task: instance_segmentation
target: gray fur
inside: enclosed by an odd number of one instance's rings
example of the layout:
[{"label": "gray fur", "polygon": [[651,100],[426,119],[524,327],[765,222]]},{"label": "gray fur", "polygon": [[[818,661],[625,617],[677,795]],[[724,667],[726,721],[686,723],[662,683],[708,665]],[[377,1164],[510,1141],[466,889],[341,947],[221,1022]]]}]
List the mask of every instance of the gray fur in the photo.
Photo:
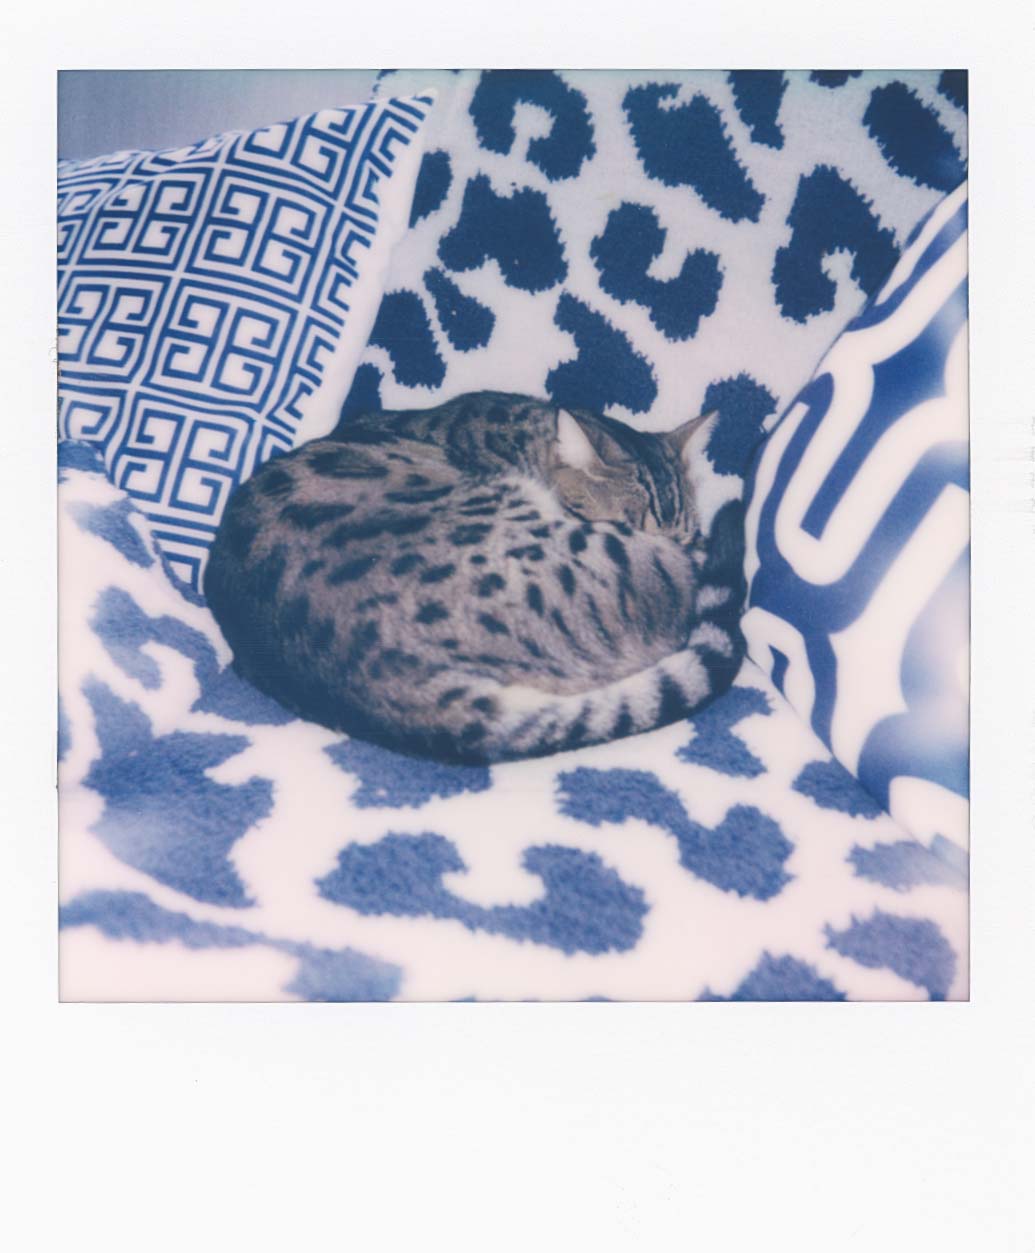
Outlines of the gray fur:
[{"label": "gray fur", "polygon": [[610,419],[520,396],[477,392],[430,410],[362,415],[341,425],[332,435],[264,465],[232,497],[212,551],[204,589],[243,675],[303,717],[395,747],[448,760],[489,761],[539,754],[641,731],[692,711],[730,681],[742,648],[737,628],[739,556],[716,559],[698,526],[684,455],[694,422],[669,437],[645,435]]}]

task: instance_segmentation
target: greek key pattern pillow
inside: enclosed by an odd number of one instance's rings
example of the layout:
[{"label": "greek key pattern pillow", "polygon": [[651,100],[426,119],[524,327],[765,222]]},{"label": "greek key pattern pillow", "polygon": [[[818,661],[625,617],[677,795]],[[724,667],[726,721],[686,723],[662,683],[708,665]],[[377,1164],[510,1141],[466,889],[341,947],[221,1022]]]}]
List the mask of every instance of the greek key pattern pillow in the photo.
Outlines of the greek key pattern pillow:
[{"label": "greek key pattern pillow", "polygon": [[967,367],[967,186],[961,185],[926,218],[874,302],[852,322],[769,436],[755,471],[747,520],[749,608],[743,623],[751,654],[835,754],[899,822],[916,835],[965,842],[967,834],[969,521]]},{"label": "greek key pattern pillow", "polygon": [[322,111],[261,130],[224,134],[177,150],[123,152],[58,166],[60,434],[91,442],[101,449],[109,477],[138,503],[177,576],[198,588],[208,548],[231,490],[267,457],[332,428],[379,307],[390,248],[407,227],[430,95]]}]

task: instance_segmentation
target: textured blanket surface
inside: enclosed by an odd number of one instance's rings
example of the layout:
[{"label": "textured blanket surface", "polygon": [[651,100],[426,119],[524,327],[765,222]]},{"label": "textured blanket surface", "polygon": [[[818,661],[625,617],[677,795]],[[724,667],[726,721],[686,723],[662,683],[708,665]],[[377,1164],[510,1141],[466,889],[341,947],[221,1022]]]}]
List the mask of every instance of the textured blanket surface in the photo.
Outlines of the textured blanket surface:
[{"label": "textured blanket surface", "polygon": [[488,769],[446,767],[414,761],[295,719],[234,675],[214,620],[196,595],[176,589],[132,501],[109,483],[92,448],[68,441],[61,446],[61,598],[60,731],[62,994],[66,999],[843,999],[945,998],[966,995],[966,865],[948,849],[911,840],[835,762],[762,673],[749,662],[730,692],[697,717],[639,737],[571,754]]}]

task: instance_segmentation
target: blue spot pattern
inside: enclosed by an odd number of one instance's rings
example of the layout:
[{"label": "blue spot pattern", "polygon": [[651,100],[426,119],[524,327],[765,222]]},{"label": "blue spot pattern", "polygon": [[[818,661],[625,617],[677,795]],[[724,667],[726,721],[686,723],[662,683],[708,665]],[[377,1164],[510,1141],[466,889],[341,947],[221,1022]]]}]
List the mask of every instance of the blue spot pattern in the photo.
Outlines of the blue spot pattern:
[{"label": "blue spot pattern", "polygon": [[353,379],[352,385],[339,413],[339,421],[343,422],[353,417],[381,410],[382,406],[380,391],[381,373],[375,365],[365,363],[359,366]]},{"label": "blue spot pattern", "polygon": [[431,325],[422,300],[414,291],[404,290],[387,294],[382,302],[370,338],[370,343],[385,349],[391,358],[396,379],[405,385],[430,387],[442,382],[445,375],[445,365],[437,349]]},{"label": "blue spot pattern", "polygon": [[[400,368],[389,371],[381,389],[386,409],[428,404],[476,387],[506,386],[541,395],[552,378],[565,403],[598,409],[657,431],[704,410],[704,392],[724,378],[751,376],[782,408],[851,314],[893,265],[903,239],[936,195],[883,161],[873,170],[874,141],[859,118],[873,89],[899,83],[930,96],[939,80],[939,71],[882,72],[834,71],[563,72],[510,70],[437,72],[438,110],[432,121],[412,237],[393,265],[387,291],[407,290],[425,306],[394,344]],[[570,372],[555,329],[572,308],[556,303],[558,285],[610,333],[618,358],[605,345],[597,361]],[[825,257],[841,248],[852,253],[855,281],[832,280],[824,273]],[[743,350],[717,371],[711,350],[696,351],[704,333]],[[384,76],[379,91],[415,88],[429,76],[400,70]],[[966,121],[947,102],[942,122],[962,152]],[[800,195],[796,228],[766,200],[789,205]],[[836,169],[843,185],[825,186],[813,174],[820,165]],[[825,87],[852,83],[852,106]],[[445,277],[462,273],[476,279],[461,292]],[[779,249],[789,250],[778,273],[779,293],[772,277]],[[428,366],[433,350],[443,364]],[[745,254],[760,260],[745,268]]]},{"label": "blue spot pattern", "polygon": [[668,280],[659,280],[648,275],[649,266],[662,252],[666,235],[653,210],[645,206],[624,203],[609,214],[605,229],[590,245],[590,254],[599,271],[601,288],[622,302],[636,302],[647,309],[652,323],[670,340],[686,340],[694,335],[702,318],[715,311],[722,282],[718,256],[702,248],[686,255],[677,276]]},{"label": "blue spot pattern", "polygon": [[735,805],[713,830],[691,820],[680,798],[649,771],[619,769],[601,770],[582,766],[558,775],[559,807],[564,814],[597,827],[602,823],[622,824],[630,819],[641,819],[671,834],[678,842],[680,863],[694,875],[723,890],[764,901],[776,896],[790,880],[783,867],[794,848],[774,821],[752,806]]},{"label": "blue spot pattern", "polygon": [[288,940],[276,939],[245,928],[194,920],[189,915],[160,907],[142,893],[99,890],[83,893],[61,907],[59,923],[62,930],[92,925],[109,939],[161,944],[177,942],[192,950],[248,948],[257,944],[300,959],[294,978],[283,990],[309,1002],[372,1002],[392,1000],[401,986],[401,968],[350,949],[330,950]]},{"label": "blue spot pattern", "polygon": [[801,178],[788,220],[791,230],[791,241],[777,250],[772,276],[778,303],[784,315],[802,323],[810,317],[833,308],[836,291],[835,283],[822,269],[823,258],[836,249],[845,249],[853,255],[851,275],[867,295],[873,295],[899,256],[893,233],[879,224],[879,220],[862,195],[831,166],[823,164]]},{"label": "blue spot pattern", "polygon": [[95,445],[72,439],[61,439],[58,443],[57,457],[58,471],[58,483],[66,482],[68,470],[77,470],[100,473],[104,473],[104,463],[102,455]]},{"label": "blue spot pattern", "polygon": [[772,711],[768,698],[756,688],[738,686],[730,689],[717,700],[688,720],[695,732],[694,740],[677,751],[676,756],[683,761],[708,768],[733,777],[755,778],[765,772],[765,766],[732,731],[733,726],[745,718],[756,715],[770,715]]},{"label": "blue spot pattern", "polygon": [[783,148],[784,138],[777,120],[782,99],[788,84],[784,72],[777,70],[740,70],[730,72],[728,76],[733,94],[734,102],[743,121],[750,128],[752,141],[777,149]]},{"label": "blue spot pattern", "polygon": [[640,889],[627,884],[596,855],[553,845],[532,846],[524,852],[523,867],[543,880],[545,895],[528,906],[501,905],[489,907],[472,904],[444,888],[442,875],[467,869],[453,844],[439,835],[427,833],[414,836],[389,834],[374,845],[349,844],[339,855],[337,868],[317,883],[323,897],[364,914],[391,914],[397,916],[454,919],[471,930],[482,930],[557,948],[567,954],[624,951],[633,948],[640,936],[647,907]]},{"label": "blue spot pattern", "polygon": [[447,152],[440,151],[426,152],[423,156],[414,194],[410,220],[410,227],[414,226],[420,220],[429,216],[441,207],[448,193],[452,180],[451,162]]},{"label": "blue spot pattern", "polygon": [[848,771],[836,760],[809,762],[800,772],[792,784],[794,790],[812,799],[818,806],[854,817],[877,818],[883,813],[880,806]]},{"label": "blue spot pattern", "polygon": [[424,275],[425,286],[433,298],[440,325],[450,342],[458,351],[465,352],[485,346],[490,339],[495,322],[495,317],[491,310],[472,297],[465,296],[456,285],[439,269],[432,267]]},{"label": "blue spot pattern", "polygon": [[956,956],[935,922],[930,920],[892,915],[876,909],[870,918],[863,920],[854,919],[846,929],[837,930],[829,926],[825,929],[828,947],[863,966],[871,969],[884,967],[917,986],[926,989],[931,1000],[944,1000],[952,983],[956,965]]},{"label": "blue spot pattern", "polygon": [[589,407],[599,412],[613,404],[621,404],[635,413],[648,411],[656,394],[657,386],[649,362],[635,351],[624,334],[612,326],[608,320],[565,291],[559,299],[555,316],[556,326],[574,335],[578,354],[574,360],[562,362],[547,374],[545,385],[547,393],[559,406]]},{"label": "blue spot pattern", "polygon": [[959,108],[966,112],[968,108],[968,74],[966,70],[946,70],[941,73],[938,82],[938,92]]},{"label": "blue spot pattern", "polygon": [[335,764],[361,781],[350,799],[357,808],[382,807],[420,807],[433,799],[487,791],[491,783],[490,770],[485,767],[446,765],[436,762],[409,757],[361,740],[350,739],[331,745],[325,751]]},{"label": "blue spot pattern", "polygon": [[679,94],[679,84],[672,83],[632,88],[622,102],[631,127],[638,156],[648,174],[669,186],[690,186],[705,203],[729,221],[758,220],[765,198],[754,186],[735,153],[718,109],[703,94],[695,94],[689,102],[675,107],[662,107]]},{"label": "blue spot pattern", "polygon": [[848,855],[856,874],[900,892],[906,892],[919,885],[927,884],[949,886],[965,893],[969,885],[969,859],[965,850],[941,836],[935,836],[930,845],[926,846],[915,840],[904,840],[891,843],[879,843],[870,848],[855,846]]},{"label": "blue spot pattern", "polygon": [[121,700],[107,685],[94,681],[83,687],[92,709],[101,752],[84,779],[84,784],[104,798],[106,808],[92,828],[112,853],[127,864],[199,901],[240,908],[252,903],[229,857],[233,844],[272,809],[272,784],[257,777],[237,786],[216,783],[207,772],[247,748],[248,740],[239,736],[178,731],[155,737],[149,720],[138,705]]},{"label": "blue spot pattern", "polygon": [[962,159],[949,134],[939,122],[937,114],[920,100],[916,93],[900,82],[874,89],[862,119],[891,166],[916,182],[943,191],[949,191],[964,180],[966,172]]},{"label": "blue spot pattern", "polygon": [[528,146],[527,159],[553,181],[576,177],[584,162],[594,155],[593,130],[585,96],[569,86],[554,71],[525,71],[499,70],[483,72],[469,106],[479,142],[487,149],[500,154],[510,153],[517,136],[512,123],[515,107],[520,103],[535,105],[551,114],[550,134],[532,139]]},{"label": "blue spot pattern", "polygon": [[70,510],[71,515],[82,529],[101,538],[110,544],[135,565],[145,568],[152,566],[155,561],[140,533],[133,527],[131,519],[140,515],[129,498],[122,498],[105,506],[77,503]]},{"label": "blue spot pattern", "polygon": [[706,990],[698,999],[702,1001],[798,1002],[805,1001],[844,1001],[847,997],[831,981],[823,977],[809,964],[788,955],[773,957],[767,951],[752,970],[737,986],[729,996],[720,996]]},{"label": "blue spot pattern", "polygon": [[545,194],[532,188],[520,188],[508,196],[496,195],[487,176],[479,175],[467,182],[459,222],[442,239],[437,253],[448,269],[459,272],[477,269],[490,259],[496,262],[505,281],[512,287],[532,293],[547,290],[565,279],[568,271],[562,243]]},{"label": "blue spot pattern", "polygon": [[827,88],[833,89],[844,86],[850,79],[860,77],[863,72],[858,70],[815,70],[810,72],[809,77],[811,81]]},{"label": "blue spot pattern", "polygon": [[717,411],[718,419],[708,441],[707,454],[716,472],[744,476],[763,437],[763,424],[766,417],[776,410],[776,400],[766,388],[748,375],[742,373],[735,377],[711,383],[705,393],[703,412]]},{"label": "blue spot pattern", "polygon": [[214,713],[247,725],[282,725],[294,720],[294,715],[239,677],[231,667],[220,668],[214,648],[204,635],[172,615],[151,618],[141,610],[134,599],[124,589],[113,587],[102,592],[90,624],[112,659],[124,672],[150,690],[159,689],[163,680],[158,662],[143,652],[143,646],[152,642],[175,649],[192,661],[201,692],[191,710]]}]

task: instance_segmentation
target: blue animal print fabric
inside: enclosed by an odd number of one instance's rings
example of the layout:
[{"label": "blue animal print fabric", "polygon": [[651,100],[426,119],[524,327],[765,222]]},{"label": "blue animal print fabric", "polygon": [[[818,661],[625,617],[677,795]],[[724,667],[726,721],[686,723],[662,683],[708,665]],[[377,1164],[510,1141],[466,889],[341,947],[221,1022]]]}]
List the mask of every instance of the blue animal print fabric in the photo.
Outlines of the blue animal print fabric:
[{"label": "blue animal print fabric", "polygon": [[773,679],[804,719],[888,811],[918,837],[966,844],[968,833],[968,686],[969,532],[967,362],[967,197],[963,183],[926,218],[878,295],[849,326],[767,439],[755,471],[747,518],[749,598],[743,625],[752,657]]},{"label": "blue animal print fabric", "polygon": [[93,443],[102,451],[110,476],[138,503],[177,575],[198,589],[209,547],[230,491],[268,457],[331,429],[380,300],[386,254],[406,225],[429,97],[418,97],[321,112],[251,132],[225,134],[175,150],[117,153],[58,166],[58,336],[61,434]]},{"label": "blue animal print fabric", "polygon": [[344,410],[417,407],[482,387],[522,391],[602,411],[649,431],[665,430],[709,408],[721,414],[710,448],[718,469],[742,473],[765,420],[782,412],[832,342],[892,270],[913,227],[964,176],[967,115],[955,81],[936,72],[624,71],[404,71],[384,72],[377,87],[385,96],[435,87],[439,100],[430,119],[408,234],[395,250],[374,332]]},{"label": "blue animal print fabric", "polygon": [[733,688],[696,717],[642,736],[554,757],[490,767],[453,767],[411,759],[296,719],[237,677],[215,622],[198,596],[169,577],[143,514],[109,480],[92,446],[67,440],[60,445],[61,638],[59,735],[62,996],[71,1000],[703,999],[738,1000],[944,999],[967,995],[966,855],[946,839],[920,842],[897,825],[828,752],[759,668],[747,661]]},{"label": "blue animal print fabric", "polygon": [[[95,447],[69,440],[61,445],[61,668],[59,723],[62,995],[67,999],[378,1000],[887,1000],[967,997],[967,854],[948,838],[912,836],[838,763],[765,672],[748,660],[730,691],[696,717],[638,737],[536,760],[475,769],[415,761],[294,718],[239,679],[203,598],[171,574],[137,504],[110,479]],[[469,389],[514,389],[604,411],[654,431],[711,407],[720,411],[707,451],[721,494],[745,472],[760,437],[896,263],[911,231],[957,181],[965,157],[966,101],[959,80],[935,73],[460,72],[384,73],[380,99],[437,89],[406,236],[394,251],[382,302],[342,411],[425,405]]]}]

